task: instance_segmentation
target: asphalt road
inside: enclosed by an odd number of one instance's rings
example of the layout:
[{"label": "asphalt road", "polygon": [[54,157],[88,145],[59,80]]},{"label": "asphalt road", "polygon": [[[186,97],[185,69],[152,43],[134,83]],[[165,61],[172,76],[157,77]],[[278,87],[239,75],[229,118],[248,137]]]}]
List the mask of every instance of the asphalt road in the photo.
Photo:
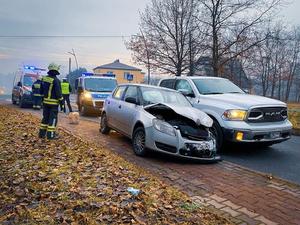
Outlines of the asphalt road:
[{"label": "asphalt road", "polygon": [[[260,149],[249,146],[228,146],[222,154],[223,159],[230,162],[243,166],[250,169],[269,174],[300,184],[300,136],[292,136],[291,140],[278,144],[274,145],[268,148],[262,148]],[[82,117],[82,119],[92,121],[99,124],[99,118],[91,117]],[[2,99],[0,95],[0,104],[2,103],[6,104],[10,101],[9,98],[2,97]]]}]

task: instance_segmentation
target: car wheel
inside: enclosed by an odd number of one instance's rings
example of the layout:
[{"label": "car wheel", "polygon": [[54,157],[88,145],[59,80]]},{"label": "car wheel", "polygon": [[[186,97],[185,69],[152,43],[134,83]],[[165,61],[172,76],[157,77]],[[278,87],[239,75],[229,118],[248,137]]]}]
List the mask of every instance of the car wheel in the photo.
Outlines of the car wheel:
[{"label": "car wheel", "polygon": [[12,104],[16,105],[17,102],[15,101],[13,95],[12,97]]},{"label": "car wheel", "polygon": [[89,114],[88,113],[86,107],[84,105],[80,105],[79,110],[79,112],[81,116],[85,116]]},{"label": "car wheel", "polygon": [[107,118],[106,113],[103,113],[101,117],[100,126],[100,132],[103,134],[108,134],[110,131],[110,129],[107,123]]},{"label": "car wheel", "polygon": [[147,151],[146,148],[145,144],[146,138],[145,131],[143,127],[139,127],[135,129],[133,133],[132,142],[134,153],[139,156],[145,156]]},{"label": "car wheel", "polygon": [[218,154],[221,150],[223,146],[223,133],[221,128],[219,124],[216,120],[213,120],[213,125],[210,129],[210,130],[216,141],[216,146]]},{"label": "car wheel", "polygon": [[25,108],[25,104],[22,98],[23,97],[19,97],[19,105],[21,108]]}]

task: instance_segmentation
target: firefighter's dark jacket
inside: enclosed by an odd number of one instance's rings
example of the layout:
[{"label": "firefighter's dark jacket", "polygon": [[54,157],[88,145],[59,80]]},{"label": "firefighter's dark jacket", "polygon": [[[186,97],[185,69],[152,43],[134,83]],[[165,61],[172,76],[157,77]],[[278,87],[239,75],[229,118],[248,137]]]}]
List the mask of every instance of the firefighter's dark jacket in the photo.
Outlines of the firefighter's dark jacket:
[{"label": "firefighter's dark jacket", "polygon": [[54,75],[49,75],[42,78],[42,88],[43,102],[44,104],[53,105],[59,105],[63,99],[62,95],[61,86],[60,80]]},{"label": "firefighter's dark jacket", "polygon": [[42,82],[41,80],[38,80],[34,82],[32,86],[32,92],[33,96],[42,96],[41,90]]}]

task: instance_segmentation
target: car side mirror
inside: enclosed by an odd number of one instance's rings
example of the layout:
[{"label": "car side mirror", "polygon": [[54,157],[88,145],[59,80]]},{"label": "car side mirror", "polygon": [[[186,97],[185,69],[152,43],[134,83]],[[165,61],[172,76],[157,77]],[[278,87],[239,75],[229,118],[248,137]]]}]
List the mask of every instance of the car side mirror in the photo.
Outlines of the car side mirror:
[{"label": "car side mirror", "polygon": [[185,89],[179,89],[178,91],[184,95],[184,96],[194,98],[195,96],[195,94]]},{"label": "car side mirror", "polygon": [[136,99],[136,98],[131,97],[127,97],[125,100],[125,102],[131,103],[137,105],[138,103]]},{"label": "car side mirror", "polygon": [[19,81],[17,84],[17,86],[22,87],[22,83]]}]

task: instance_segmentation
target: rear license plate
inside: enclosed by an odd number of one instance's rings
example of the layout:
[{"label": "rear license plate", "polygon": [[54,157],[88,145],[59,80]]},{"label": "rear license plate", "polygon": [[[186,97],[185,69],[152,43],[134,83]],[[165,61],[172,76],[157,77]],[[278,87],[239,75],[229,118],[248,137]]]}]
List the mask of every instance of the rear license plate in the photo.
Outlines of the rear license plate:
[{"label": "rear license plate", "polygon": [[277,138],[281,137],[281,133],[279,132],[272,132],[270,135],[271,138]]}]

